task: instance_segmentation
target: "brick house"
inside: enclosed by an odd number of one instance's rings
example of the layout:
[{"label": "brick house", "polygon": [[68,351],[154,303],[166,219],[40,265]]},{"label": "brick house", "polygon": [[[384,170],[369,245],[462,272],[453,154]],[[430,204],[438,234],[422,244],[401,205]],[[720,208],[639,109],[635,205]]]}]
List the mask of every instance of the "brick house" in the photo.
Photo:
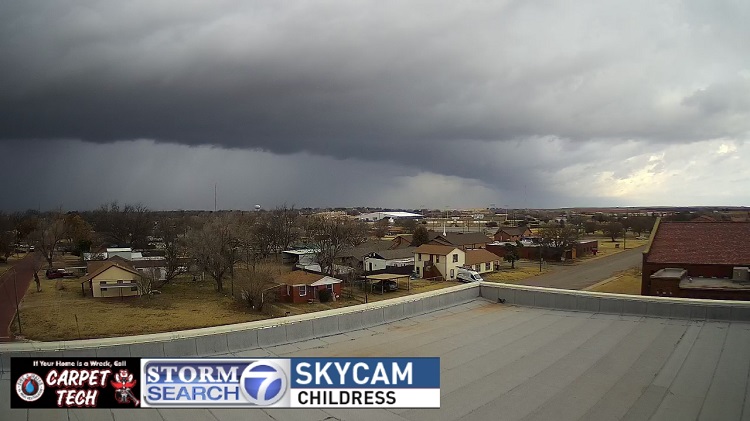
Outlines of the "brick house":
[{"label": "brick house", "polygon": [[332,300],[337,299],[341,294],[342,280],[324,275],[311,273],[300,270],[296,270],[284,274],[276,280],[280,285],[278,289],[280,295],[280,299],[285,302],[289,302],[297,304],[306,303],[312,300],[318,300],[320,290],[327,290],[332,293]]},{"label": "brick house", "polygon": [[462,250],[479,249],[486,248],[487,244],[491,242],[491,238],[484,234],[476,232],[470,233],[446,233],[445,235],[439,234],[427,244],[443,245],[446,246],[453,246]]},{"label": "brick house", "polygon": [[532,236],[532,231],[527,227],[500,227],[494,235],[494,240],[502,242],[511,241],[515,242],[528,237]]},{"label": "brick house", "polygon": [[693,298],[750,300],[750,282],[747,269],[750,265],[750,223],[744,222],[664,222],[657,220],[651,240],[642,256],[642,278],[641,295],[650,295]]}]

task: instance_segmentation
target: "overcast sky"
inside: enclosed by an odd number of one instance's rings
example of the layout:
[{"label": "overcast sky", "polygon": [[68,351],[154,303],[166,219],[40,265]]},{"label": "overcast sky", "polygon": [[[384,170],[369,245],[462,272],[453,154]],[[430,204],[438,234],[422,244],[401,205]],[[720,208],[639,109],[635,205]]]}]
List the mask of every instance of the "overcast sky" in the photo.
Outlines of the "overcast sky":
[{"label": "overcast sky", "polygon": [[242,209],[286,203],[298,206],[379,206],[396,208],[513,206],[524,207],[659,205],[750,205],[750,2],[744,1],[425,1],[127,1],[28,1],[0,3],[0,153],[6,175],[0,209],[52,208],[91,209],[107,201],[140,202],[154,209],[213,209],[215,182],[220,208]]}]

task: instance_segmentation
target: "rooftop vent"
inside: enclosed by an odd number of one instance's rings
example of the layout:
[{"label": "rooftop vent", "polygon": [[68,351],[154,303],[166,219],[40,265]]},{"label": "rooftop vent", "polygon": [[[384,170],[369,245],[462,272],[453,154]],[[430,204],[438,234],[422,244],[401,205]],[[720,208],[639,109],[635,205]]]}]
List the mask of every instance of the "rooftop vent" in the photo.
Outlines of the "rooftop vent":
[{"label": "rooftop vent", "polygon": [[747,267],[734,267],[733,269],[733,273],[732,280],[742,282],[746,282],[750,281],[750,269]]}]

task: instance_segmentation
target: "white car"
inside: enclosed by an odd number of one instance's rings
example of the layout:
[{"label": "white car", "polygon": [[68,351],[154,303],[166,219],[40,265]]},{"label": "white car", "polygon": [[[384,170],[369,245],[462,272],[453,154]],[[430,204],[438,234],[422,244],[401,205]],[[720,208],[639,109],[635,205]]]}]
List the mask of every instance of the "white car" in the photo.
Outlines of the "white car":
[{"label": "white car", "polygon": [[461,282],[478,282],[483,281],[482,277],[478,272],[466,269],[460,268],[459,267],[456,279]]}]

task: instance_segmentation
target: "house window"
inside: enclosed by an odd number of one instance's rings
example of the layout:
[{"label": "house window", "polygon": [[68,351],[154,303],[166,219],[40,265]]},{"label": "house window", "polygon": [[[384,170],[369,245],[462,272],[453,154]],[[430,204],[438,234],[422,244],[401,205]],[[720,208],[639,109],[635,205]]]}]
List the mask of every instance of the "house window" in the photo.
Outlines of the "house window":
[{"label": "house window", "polygon": [[420,275],[420,269],[419,267],[415,267],[416,271],[416,274],[419,275]]},{"label": "house window", "polygon": [[287,296],[291,296],[291,288],[288,284],[287,287]]},{"label": "house window", "polygon": [[418,253],[418,259],[416,260],[420,261],[422,260],[422,256],[421,253]]},{"label": "house window", "polygon": [[451,269],[450,272],[450,279],[453,279],[454,277],[454,269]]},{"label": "house window", "polygon": [[440,256],[438,255],[436,255],[436,259],[435,261],[436,263],[440,263]]},{"label": "house window", "polygon": [[485,263],[485,270],[491,270],[491,264],[492,263],[489,262]]},{"label": "house window", "polygon": [[137,291],[137,287],[133,286],[135,287],[131,287],[131,291]]},{"label": "house window", "polygon": [[306,290],[306,286],[299,286],[298,288],[298,292],[300,297],[305,296],[307,291]]},{"label": "house window", "polygon": [[108,283],[105,281],[100,281],[100,285],[105,285]]},{"label": "house window", "polygon": [[109,290],[105,287],[100,288],[101,291],[105,291]]},{"label": "house window", "polygon": [[452,255],[452,260],[454,263],[458,262],[458,254],[456,253]]},{"label": "house window", "polygon": [[328,284],[327,283],[326,288],[328,291],[333,292],[333,284]]}]

